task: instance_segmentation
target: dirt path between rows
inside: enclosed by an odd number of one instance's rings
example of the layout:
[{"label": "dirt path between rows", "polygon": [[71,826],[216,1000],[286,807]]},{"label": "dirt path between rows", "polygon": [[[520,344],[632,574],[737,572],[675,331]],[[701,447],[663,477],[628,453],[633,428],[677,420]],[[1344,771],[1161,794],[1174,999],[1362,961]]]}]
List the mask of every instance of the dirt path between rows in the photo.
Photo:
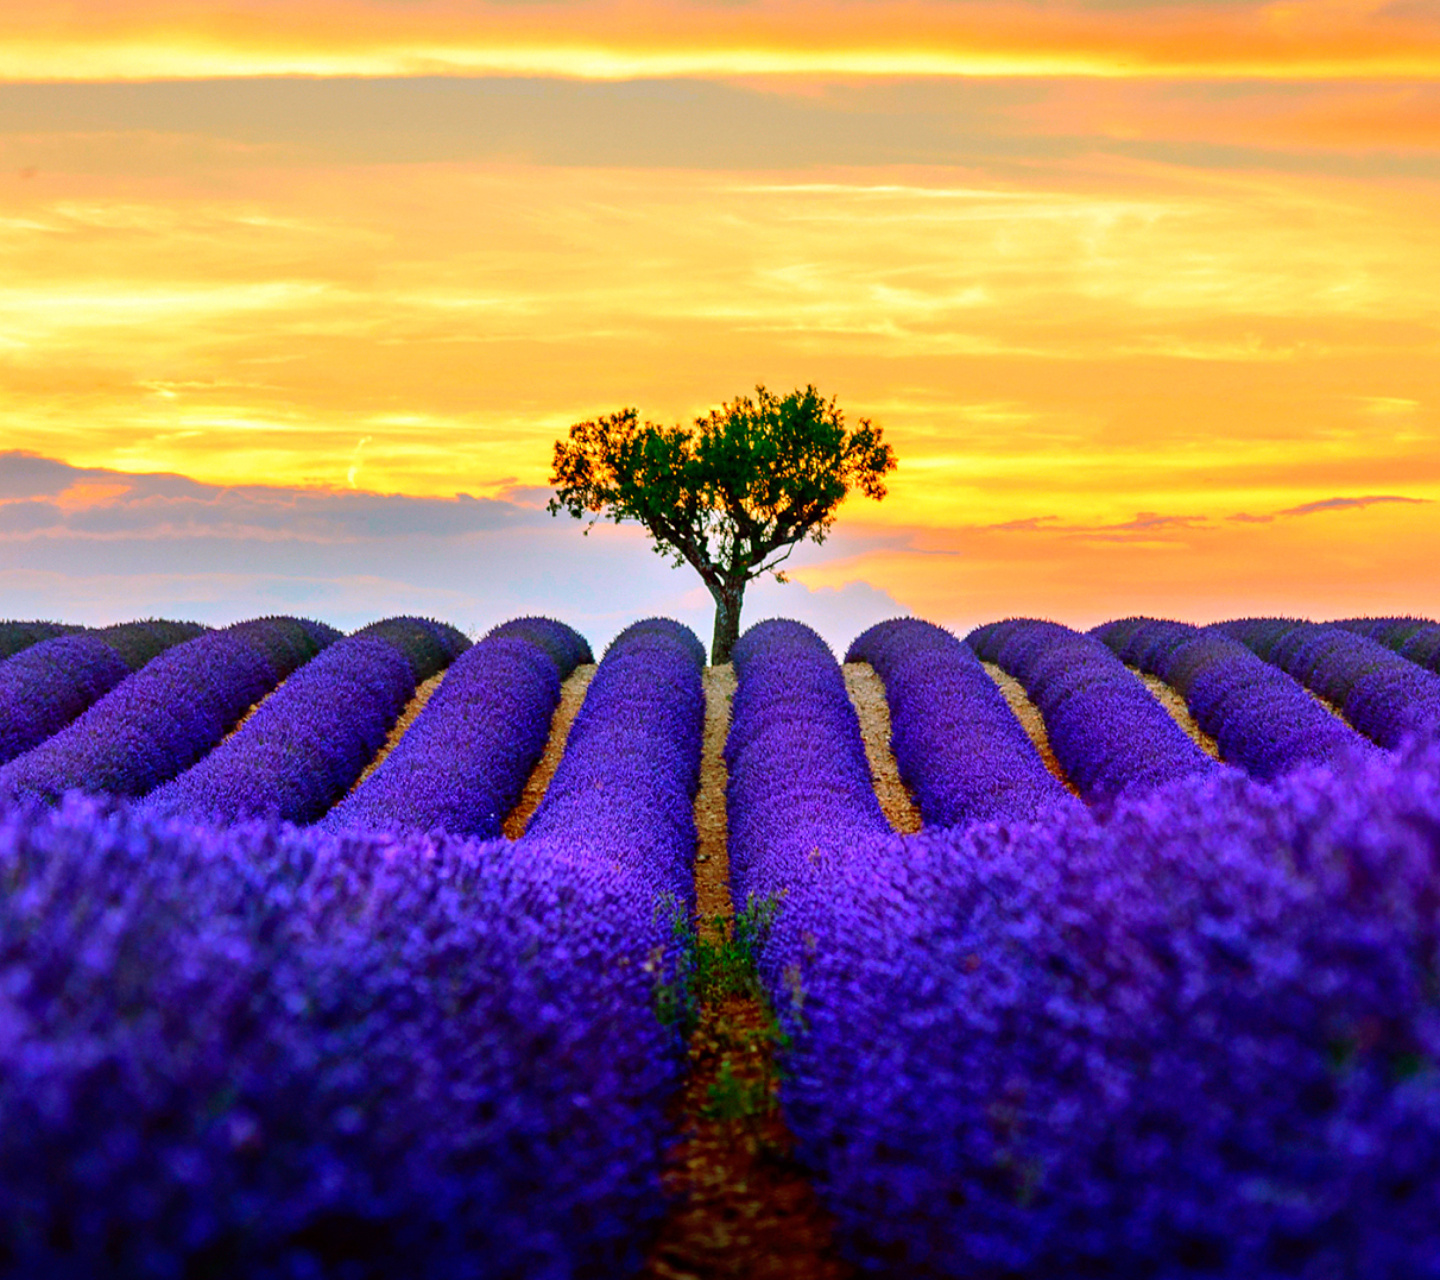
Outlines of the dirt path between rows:
[{"label": "dirt path between rows", "polygon": [[901,778],[891,745],[891,723],[884,683],[871,665],[863,662],[852,662],[842,666],[848,693],[857,715],[877,798],[890,825],[897,833],[908,834],[919,831],[923,824],[921,813]]},{"label": "dirt path between rows", "polygon": [[372,759],[349,789],[347,794],[353,794],[374,772],[397,745],[424,708],[448,672],[448,667],[420,684],[393,724],[385,740]]},{"label": "dirt path between rows", "polygon": [[1080,796],[1078,789],[1072,784],[1051,748],[1043,717],[1026,692],[1022,684],[997,664],[986,661],[982,665],[1005,697],[1010,708],[1031,740],[1046,767],[1073,795]]},{"label": "dirt path between rows", "polygon": [[1138,668],[1127,665],[1127,669],[1144,683],[1151,694],[1156,698],[1184,732],[1204,751],[1217,760],[1222,759],[1216,741],[1200,727],[1190,712],[1182,695],[1157,676],[1142,671]]},{"label": "dirt path between rows", "polygon": [[577,666],[562,684],[558,703],[552,715],[549,735],[544,752],[527,780],[520,799],[503,824],[503,835],[512,840],[519,839],[539,805],[563,755],[572,724],[583,702],[590,683],[597,669],[596,664],[582,664]]},{"label": "dirt path between rows", "polygon": [[[704,1008],[690,1043],[690,1074],[675,1125],[682,1135],[662,1177],[673,1203],[642,1274],[645,1280],[706,1280],[729,1277],[765,1280],[848,1280],[854,1272],[836,1256],[831,1221],[819,1202],[806,1174],[791,1158],[792,1139],[779,1115],[766,1012],[758,1001],[736,996]],[[717,944],[723,934],[715,919],[732,920],[725,803],[727,774],[723,753],[735,683],[733,669],[727,665],[705,671],[706,717],[699,792],[695,804],[697,830],[696,893],[703,937]],[[741,1087],[758,1088],[766,1098],[758,1113],[727,1120],[711,1118],[723,1067]]]},{"label": "dirt path between rows", "polygon": [[250,705],[216,745],[216,749],[224,745],[241,730],[263,705],[283,687],[286,680],[282,680],[258,700]]}]

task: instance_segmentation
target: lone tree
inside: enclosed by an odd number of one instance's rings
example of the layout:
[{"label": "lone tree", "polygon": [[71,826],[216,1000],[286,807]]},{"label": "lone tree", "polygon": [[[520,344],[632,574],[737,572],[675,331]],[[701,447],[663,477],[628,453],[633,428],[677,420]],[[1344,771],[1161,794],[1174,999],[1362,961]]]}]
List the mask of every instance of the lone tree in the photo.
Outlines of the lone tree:
[{"label": "lone tree", "polygon": [[753,399],[741,396],[695,421],[693,428],[642,423],[634,407],[571,426],[568,440],[556,441],[551,482],[557,492],[547,505],[551,514],[592,515],[586,534],[603,515],[616,522],[639,520],[653,537],[657,553],[695,568],[717,604],[710,660],[715,664],[726,663],[739,636],[744,590],[750,580],[768,572],[785,581],[778,567],[804,537],[822,543],[836,517],[836,508],[853,486],[877,501],[885,496],[884,476],[897,464],[880,428],[863,418],[849,430],[833,398],[827,402],[812,385],[778,398],[761,385]]}]

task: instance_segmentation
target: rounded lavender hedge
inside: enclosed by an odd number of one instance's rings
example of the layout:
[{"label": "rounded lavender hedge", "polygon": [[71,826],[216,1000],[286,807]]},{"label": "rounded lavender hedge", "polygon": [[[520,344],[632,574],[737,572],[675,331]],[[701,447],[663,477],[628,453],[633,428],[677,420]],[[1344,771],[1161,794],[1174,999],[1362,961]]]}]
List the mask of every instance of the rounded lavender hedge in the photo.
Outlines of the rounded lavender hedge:
[{"label": "rounded lavender hedge", "polygon": [[0,1020],[0,1274],[93,1277],[173,1275],[328,1277],[612,1277],[636,1271],[665,1205],[658,1181],[685,1059],[677,1023],[660,1018],[683,966],[673,912],[693,896],[694,826],[688,810],[697,782],[703,712],[696,639],[677,624],[653,621],[618,636],[600,666],[537,825],[520,842],[459,840],[439,834],[324,832],[252,822],[221,830],[71,796],[57,812],[22,805],[0,815],[0,988],[11,993]]},{"label": "rounded lavender hedge", "polygon": [[88,633],[102,640],[116,651],[132,670],[138,670],[155,657],[176,645],[208,632],[211,628],[197,623],[159,619],[143,619],[135,621],[110,625]]},{"label": "rounded lavender hedge", "polygon": [[913,794],[927,826],[953,826],[1000,816],[1036,817],[1077,802],[1047,768],[997,686],[968,647],[942,628],[914,618],[901,618],[873,625],[852,643],[844,660],[869,662],[884,683],[892,728],[891,742],[902,779]]},{"label": "rounded lavender hedge", "polygon": [[447,668],[451,662],[468,648],[471,642],[459,629],[433,619],[403,615],[379,620],[359,629],[353,634],[383,640],[403,653],[411,664],[415,683],[420,684]]},{"label": "rounded lavender hedge", "polygon": [[590,660],[589,645],[575,632],[554,620],[527,618],[499,626],[458,658],[417,719],[374,773],[323,818],[325,829],[396,827],[447,832],[479,838],[499,837],[504,819],[517,802],[529,775],[545,747],[562,680],[581,662]]},{"label": "rounded lavender hedge", "polygon": [[265,816],[304,824],[315,820],[343,796],[374,757],[415,690],[415,675],[403,651],[371,633],[340,639],[292,675],[227,740],[186,771],[149,794],[143,807],[157,814],[181,814],[222,824]]},{"label": "rounded lavender hedge", "polygon": [[726,747],[728,847],[732,895],[737,905],[786,893],[794,871],[828,852],[869,844],[892,833],[878,802],[856,715],[839,665],[823,639],[802,623],[777,619],[754,624],[732,650],[737,680]]},{"label": "rounded lavender hedge", "polygon": [[701,678],[705,649],[689,629],[668,619],[645,619],[630,626],[612,641],[597,669],[569,732],[562,760],[516,848],[517,854],[537,843],[612,860],[647,877],[657,893],[672,893],[679,904],[693,904],[694,796],[697,790],[705,708]]},{"label": "rounded lavender hedge", "polygon": [[1105,624],[1090,633],[1110,646],[1122,660],[1160,678],[1182,695],[1200,727],[1214,738],[1223,758],[1261,779],[1271,779],[1300,765],[1332,762],[1347,754],[1373,749],[1368,741],[1316,702],[1296,680],[1266,662],[1239,641],[1215,629],[1144,618],[1133,618]]},{"label": "rounded lavender hedge", "polygon": [[786,890],[760,959],[766,985],[793,1043],[783,1062],[782,1107],[847,1254],[869,1274],[1048,1280],[1056,1276],[1218,1277],[1367,1275],[1389,1280],[1432,1275],[1440,1249],[1440,1027],[1434,990],[1440,754],[1351,761],[1343,769],[1301,770],[1266,788],[1227,772],[1183,779],[1119,804],[1104,826],[1082,813],[1039,824],[1001,821],[836,846],[817,831],[813,857],[795,856],[793,839],[778,840],[768,882]]},{"label": "rounded lavender hedge", "polygon": [[1431,673],[1440,675],[1440,626],[1431,620],[1406,617],[1402,618],[1360,618],[1337,621],[1330,625],[1341,627],[1373,640],[1393,650]]},{"label": "rounded lavender hedge", "polygon": [[130,667],[110,645],[92,635],[76,634],[39,641],[0,665],[0,764],[10,761],[60,730],[100,697],[132,673]]},{"label": "rounded lavender hedge", "polygon": [[1238,640],[1339,709],[1350,724],[1384,748],[1395,749],[1412,735],[1433,736],[1440,733],[1440,678],[1375,641],[1345,628],[1289,619],[1241,619],[1216,625],[1218,629]]},{"label": "rounded lavender hedge", "polygon": [[0,622],[0,662],[35,644],[49,639],[79,631],[84,629],[76,625],[37,620],[33,621],[7,620]]},{"label": "rounded lavender hedge", "polygon": [[168,648],[207,630],[195,624],[147,620],[86,632],[80,631],[42,640],[0,664],[0,765],[5,763],[59,731],[123,679]]},{"label": "rounded lavender hedge", "polygon": [[589,643],[580,633],[558,620],[541,616],[523,616],[498,625],[485,635],[486,640],[510,639],[521,640],[537,647],[550,655],[563,681],[578,665],[594,663],[594,658]]},{"label": "rounded lavender hedge", "polygon": [[312,655],[327,629],[313,631],[297,619],[269,618],[239,623],[175,645],[120,682],[62,730],[0,768],[0,801],[28,797],[54,801],[71,789],[133,797],[142,796],[187,768],[214,747],[248,708],[265,696],[295,665]]},{"label": "rounded lavender hedge", "polygon": [[997,664],[1022,684],[1042,715],[1052,749],[1067,776],[1088,802],[1105,804],[1126,793],[1142,791],[1179,778],[1211,772],[1222,767],[1193,742],[1131,671],[1099,640],[1047,621],[1017,619],[980,626],[966,640],[978,657]]},{"label": "rounded lavender hedge", "polygon": [[677,1035],[654,1015],[655,988],[677,960],[648,876],[565,845],[530,842],[521,858],[508,843],[351,833],[341,837],[257,823],[216,830],[72,796],[57,811],[19,806],[0,816],[0,990],[0,1275],[68,1280],[158,1276],[387,1278],[392,1276],[606,1278],[634,1271],[663,1205],[657,1179],[682,1058]]}]

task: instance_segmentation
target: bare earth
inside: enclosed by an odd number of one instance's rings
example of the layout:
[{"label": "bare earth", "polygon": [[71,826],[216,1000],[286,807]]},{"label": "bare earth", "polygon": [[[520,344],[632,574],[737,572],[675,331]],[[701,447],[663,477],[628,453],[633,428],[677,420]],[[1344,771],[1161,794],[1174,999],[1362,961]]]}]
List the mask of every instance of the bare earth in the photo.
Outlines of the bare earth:
[{"label": "bare earth", "polygon": [[[675,1205],[662,1226],[643,1275],[648,1280],[707,1280],[712,1277],[753,1277],[780,1280],[841,1280],[854,1272],[835,1255],[831,1220],[819,1203],[804,1171],[789,1158],[793,1142],[773,1102],[775,1077],[768,1066],[772,1045],[764,1030],[765,1015],[757,1001],[733,997],[705,1009],[690,1044],[690,1075],[675,1123],[683,1136],[670,1158],[662,1180]],[[734,909],[729,888],[725,801],[727,773],[722,754],[735,682],[732,668],[723,666],[705,671],[706,719],[700,787],[695,806],[698,835],[695,888],[704,932],[715,938],[714,917],[732,918]],[[726,1121],[707,1119],[703,1113],[724,1062],[739,1081],[770,1080],[772,1102],[768,1113]]]},{"label": "bare earth", "polygon": [[1053,752],[1042,716],[1026,693],[1023,686],[995,663],[983,662],[984,667],[1002,693],[1050,772],[1078,797],[1079,792],[1071,783]]},{"label": "bare earth", "polygon": [[848,692],[857,714],[876,793],[883,812],[895,831],[904,835],[919,831],[923,825],[921,815],[910,793],[901,779],[891,745],[891,724],[883,681],[867,662],[845,663],[843,670]]},{"label": "bare earth", "polygon": [[423,709],[445,676],[446,671],[441,671],[418,686],[414,694],[393,725],[384,743],[350,789],[351,794],[369,778],[399,742]]},{"label": "bare earth", "polygon": [[284,680],[247,709],[220,741],[217,746],[222,746],[243,728],[248,721],[269,698],[274,696],[284,684]]},{"label": "bare earth", "polygon": [[1191,714],[1182,696],[1157,676],[1145,673],[1134,667],[1127,667],[1130,671],[1143,681],[1147,688],[1191,739],[1203,750],[1216,759],[1220,759],[1219,749],[1214,738],[1203,731]]},{"label": "bare earth", "polygon": [[546,748],[527,781],[520,800],[503,823],[503,834],[513,841],[521,836],[542,799],[563,754],[571,726],[583,702],[591,680],[596,670],[596,664],[583,664],[576,667],[561,686],[560,699],[553,713]]}]

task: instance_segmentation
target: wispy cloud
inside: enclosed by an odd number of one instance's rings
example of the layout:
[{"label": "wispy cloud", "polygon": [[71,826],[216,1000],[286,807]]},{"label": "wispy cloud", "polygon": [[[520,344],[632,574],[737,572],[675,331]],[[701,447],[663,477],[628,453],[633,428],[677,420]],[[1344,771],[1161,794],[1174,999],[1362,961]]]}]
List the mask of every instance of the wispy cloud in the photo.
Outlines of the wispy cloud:
[{"label": "wispy cloud", "polygon": [[[343,490],[204,485],[182,476],[76,468],[36,455],[0,452],[0,594],[7,616],[45,616],[95,624],[148,615],[179,616],[214,623],[281,610],[314,616],[347,628],[386,614],[409,612],[438,616],[474,632],[519,614],[540,613],[568,620],[599,645],[638,616],[657,613],[680,618],[708,639],[712,607],[692,572],[667,568],[638,528],[602,526],[586,540],[576,522],[502,499],[431,499]],[[802,584],[754,583],[747,597],[746,622],[777,615],[803,618],[840,649],[869,623],[905,611],[887,591],[855,576],[814,589]]]},{"label": "wispy cloud", "polygon": [[1279,518],[1304,516],[1322,512],[1356,510],[1379,504],[1430,504],[1432,500],[1398,495],[1369,495],[1357,497],[1331,497],[1264,514],[1240,512],[1218,517],[1210,515],[1185,515],[1139,512],[1129,520],[1095,523],[1066,522],[1054,515],[1050,515],[972,526],[978,533],[1025,533],[1091,538],[1149,538],[1159,534],[1177,534],[1214,529],[1219,521],[1234,524],[1268,524]]},{"label": "wispy cloud", "polygon": [[1358,509],[1377,504],[1392,503],[1422,504],[1431,500],[1397,495],[1370,495],[1358,497],[1334,497],[1300,505],[1275,513],[1281,516],[1302,516],[1328,511]]}]

